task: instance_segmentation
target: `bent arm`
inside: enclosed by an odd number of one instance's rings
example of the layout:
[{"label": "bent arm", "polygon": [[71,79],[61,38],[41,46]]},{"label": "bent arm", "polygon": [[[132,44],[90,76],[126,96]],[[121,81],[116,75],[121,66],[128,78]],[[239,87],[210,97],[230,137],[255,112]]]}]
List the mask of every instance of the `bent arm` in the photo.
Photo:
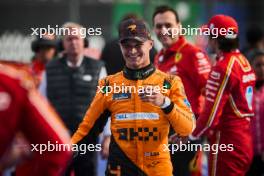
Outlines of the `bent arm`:
[{"label": "bent arm", "polygon": [[170,98],[171,102],[169,106],[163,109],[170,123],[177,134],[181,136],[187,136],[192,133],[192,132],[195,127],[195,118],[188,101],[185,93],[183,85],[180,79],[181,78],[176,77],[174,78],[172,86],[169,98]]}]

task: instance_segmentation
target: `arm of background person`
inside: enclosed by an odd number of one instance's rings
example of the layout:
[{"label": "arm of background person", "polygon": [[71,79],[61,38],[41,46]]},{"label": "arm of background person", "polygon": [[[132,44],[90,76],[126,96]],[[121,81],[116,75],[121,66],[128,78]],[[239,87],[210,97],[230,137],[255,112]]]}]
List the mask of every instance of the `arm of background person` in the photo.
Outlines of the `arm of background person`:
[{"label": "arm of background person", "polygon": [[47,98],[47,75],[45,70],[42,74],[42,79],[40,80],[42,80],[40,84],[38,89],[41,95]]},{"label": "arm of background person", "polygon": [[23,120],[21,120],[21,125],[22,131],[25,136],[31,144],[38,145],[46,145],[47,148],[49,143],[57,146],[60,145],[68,145],[68,148],[66,150],[60,149],[56,149],[49,151],[46,147],[46,149],[42,154],[38,151],[34,151],[34,158],[36,159],[33,164],[36,168],[28,173],[24,173],[24,175],[38,175],[42,176],[47,175],[54,176],[62,174],[68,163],[71,156],[70,143],[70,138],[69,134],[67,130],[58,116],[55,111],[41,95],[35,90],[29,90],[28,95],[23,103],[24,104],[23,115]]}]

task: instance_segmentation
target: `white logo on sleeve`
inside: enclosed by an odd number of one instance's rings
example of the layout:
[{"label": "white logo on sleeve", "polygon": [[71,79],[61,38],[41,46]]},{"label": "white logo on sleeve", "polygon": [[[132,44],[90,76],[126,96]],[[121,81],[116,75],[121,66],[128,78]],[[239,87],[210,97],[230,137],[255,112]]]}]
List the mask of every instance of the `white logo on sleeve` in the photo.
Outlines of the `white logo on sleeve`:
[{"label": "white logo on sleeve", "polygon": [[11,102],[11,96],[6,92],[0,92],[0,111],[4,111],[5,110],[10,106]]},{"label": "white logo on sleeve", "polygon": [[212,71],[210,75],[211,78],[215,80],[219,80],[221,75],[219,72]]}]

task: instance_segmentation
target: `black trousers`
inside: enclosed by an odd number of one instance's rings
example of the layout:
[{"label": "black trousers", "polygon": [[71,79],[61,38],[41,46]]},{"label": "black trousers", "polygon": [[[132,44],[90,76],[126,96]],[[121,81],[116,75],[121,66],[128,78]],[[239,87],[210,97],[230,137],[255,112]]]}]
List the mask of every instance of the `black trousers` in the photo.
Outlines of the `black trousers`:
[{"label": "black trousers", "polygon": [[[192,159],[195,157],[196,151],[177,151],[172,154],[172,152],[170,152],[170,155],[173,168],[173,175],[176,176],[190,176],[190,172],[189,165]],[[201,142],[201,140],[197,140],[193,141],[190,141],[190,144],[200,144]],[[172,151],[171,147],[170,150]]]},{"label": "black trousers", "polygon": [[264,158],[263,158],[259,155],[255,155],[253,158],[253,160],[249,170],[246,175],[247,176],[264,176]]},{"label": "black trousers", "polygon": [[85,154],[78,154],[78,156],[74,158],[72,162],[70,164],[66,171],[66,172],[65,176],[70,176],[70,174],[72,171],[73,170],[75,174],[75,176],[96,176],[96,164],[97,162],[96,157],[96,153],[95,151],[93,152],[88,152]]}]

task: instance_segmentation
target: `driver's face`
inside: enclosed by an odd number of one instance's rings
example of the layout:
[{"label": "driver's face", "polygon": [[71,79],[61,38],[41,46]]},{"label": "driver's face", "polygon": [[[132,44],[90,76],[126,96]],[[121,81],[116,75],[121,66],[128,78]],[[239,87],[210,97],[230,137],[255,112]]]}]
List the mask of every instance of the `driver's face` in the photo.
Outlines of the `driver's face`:
[{"label": "driver's face", "polygon": [[151,40],[149,40],[142,42],[136,40],[130,39],[129,39],[125,41],[121,43],[120,42],[120,47],[127,66],[129,68],[133,69],[137,69],[142,68],[150,64],[149,52],[153,45],[153,41]]}]

